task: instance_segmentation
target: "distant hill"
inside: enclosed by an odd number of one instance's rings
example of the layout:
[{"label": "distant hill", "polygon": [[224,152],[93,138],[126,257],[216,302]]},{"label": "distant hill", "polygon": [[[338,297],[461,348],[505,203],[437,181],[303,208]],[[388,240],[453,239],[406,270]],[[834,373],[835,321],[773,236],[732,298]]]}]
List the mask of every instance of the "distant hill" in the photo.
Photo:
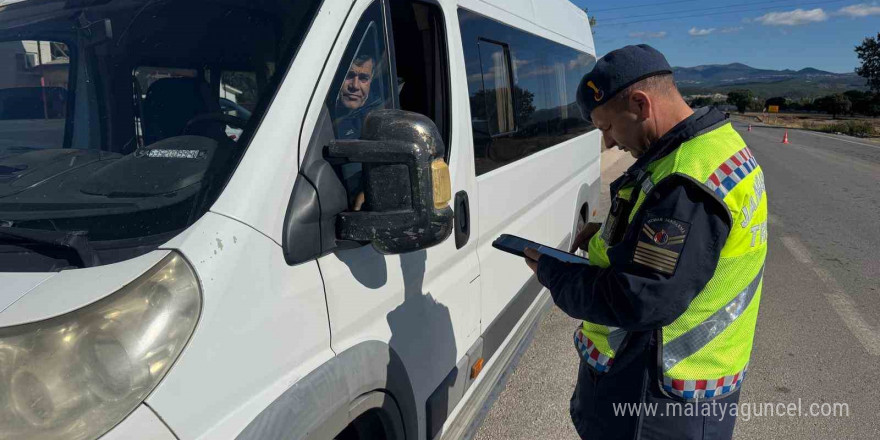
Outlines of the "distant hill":
[{"label": "distant hill", "polygon": [[782,96],[794,99],[805,98],[813,98],[849,90],[867,90],[866,81],[854,73],[834,73],[811,68],[807,68],[796,71],[788,69],[782,70],[757,69],[741,63],[734,63],[725,65],[705,65],[693,67],[673,67],[676,82],[684,95],[719,93],[725,93],[732,89],[748,88],[757,95],[765,97]]}]

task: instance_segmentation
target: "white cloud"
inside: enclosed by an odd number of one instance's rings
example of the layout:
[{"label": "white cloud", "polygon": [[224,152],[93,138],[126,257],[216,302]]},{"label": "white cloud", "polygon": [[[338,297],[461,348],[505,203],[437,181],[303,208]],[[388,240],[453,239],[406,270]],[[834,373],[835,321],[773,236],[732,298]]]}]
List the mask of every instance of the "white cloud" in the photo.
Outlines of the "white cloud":
[{"label": "white cloud", "polygon": [[541,66],[543,67],[532,68],[518,72],[517,77],[522,79],[526,78],[537,77],[543,75],[553,74],[557,72],[554,65]]},{"label": "white cloud", "polygon": [[515,59],[513,63],[514,63],[514,67],[518,69],[526,66],[534,62],[536,60],[516,59]]},{"label": "white cloud", "polygon": [[666,31],[662,31],[658,32],[638,32],[630,33],[628,37],[633,38],[642,39],[640,38],[649,39],[659,39],[664,38],[668,35]]},{"label": "white cloud", "polygon": [[820,8],[810,10],[796,9],[796,10],[784,12],[771,12],[755,19],[757,21],[769,26],[794,26],[825,21],[828,19],[828,15]]},{"label": "white cloud", "polygon": [[839,10],[835,15],[843,15],[853,17],[864,17],[872,15],[880,15],[880,6],[875,3],[871,5],[867,4],[858,4],[845,7]]},{"label": "white cloud", "polygon": [[723,28],[718,32],[725,34],[736,33],[744,29],[741,25],[737,27],[731,27]]},{"label": "white cloud", "polygon": [[689,35],[697,37],[706,36],[710,35],[712,33],[717,29],[715,28],[699,29],[695,27],[693,27],[688,31]]},{"label": "white cloud", "polygon": [[579,54],[577,58],[569,62],[568,69],[571,70],[580,67],[584,67],[592,65],[596,61],[591,55],[583,54]]}]

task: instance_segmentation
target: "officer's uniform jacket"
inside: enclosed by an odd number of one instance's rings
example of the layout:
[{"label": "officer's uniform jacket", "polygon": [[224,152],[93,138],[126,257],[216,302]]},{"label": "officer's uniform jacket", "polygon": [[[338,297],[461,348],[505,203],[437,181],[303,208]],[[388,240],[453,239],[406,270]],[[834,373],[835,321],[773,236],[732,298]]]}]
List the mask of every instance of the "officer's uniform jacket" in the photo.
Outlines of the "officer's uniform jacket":
[{"label": "officer's uniform jacket", "polygon": [[613,403],[718,401],[735,402],[748,366],[761,291],[766,244],[766,200],[762,171],[742,140],[718,110],[700,109],[650,146],[648,152],[611,186],[612,207],[607,220],[589,245],[591,266],[568,264],[543,255],[538,264],[538,280],[549,289],[556,305],[571,316],[585,321],[575,332],[574,342],[582,362],[571,409],[576,428],[586,438],[729,438],[734,416],[715,423],[705,418],[632,416],[614,415]]}]

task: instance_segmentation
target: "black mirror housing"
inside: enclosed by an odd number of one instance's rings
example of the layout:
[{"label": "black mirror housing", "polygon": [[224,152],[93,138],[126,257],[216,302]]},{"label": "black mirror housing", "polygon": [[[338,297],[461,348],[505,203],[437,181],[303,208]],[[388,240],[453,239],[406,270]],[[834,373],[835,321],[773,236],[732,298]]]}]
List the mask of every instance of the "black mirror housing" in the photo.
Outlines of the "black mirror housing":
[{"label": "black mirror housing", "polygon": [[453,229],[453,210],[448,206],[451,192],[448,169],[443,161],[446,149],[438,129],[430,119],[420,114],[399,110],[377,110],[370,113],[365,120],[360,140],[347,140],[333,141],[325,150],[326,157],[362,163],[365,180],[364,190],[368,211],[339,213],[336,223],[337,239],[371,243],[380,253],[397,254],[428,248],[447,240]]}]

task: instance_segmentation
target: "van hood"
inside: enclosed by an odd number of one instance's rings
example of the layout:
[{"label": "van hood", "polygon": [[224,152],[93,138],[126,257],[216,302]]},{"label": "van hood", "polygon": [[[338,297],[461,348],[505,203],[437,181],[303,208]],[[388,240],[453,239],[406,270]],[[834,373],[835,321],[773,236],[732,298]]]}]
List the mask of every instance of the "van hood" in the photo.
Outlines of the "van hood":
[{"label": "van hood", "polygon": [[165,250],[157,250],[123,262],[90,268],[64,270],[56,273],[0,273],[0,328],[44,320],[68,313],[93,303],[119,290],[142,275],[161,261],[171,251]]},{"label": "van hood", "polygon": [[0,304],[0,314],[29,292],[50,278],[56,275],[56,273],[0,273]]}]

